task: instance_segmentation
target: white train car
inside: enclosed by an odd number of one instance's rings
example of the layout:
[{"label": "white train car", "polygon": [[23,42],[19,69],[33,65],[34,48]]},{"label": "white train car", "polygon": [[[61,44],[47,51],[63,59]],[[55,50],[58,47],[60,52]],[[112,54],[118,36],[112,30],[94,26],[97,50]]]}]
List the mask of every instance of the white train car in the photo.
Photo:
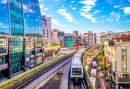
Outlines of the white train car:
[{"label": "white train car", "polygon": [[86,49],[82,49],[80,50],[74,54],[73,58],[72,59],[71,67],[70,72],[70,77],[71,81],[77,82],[83,79],[83,68],[81,60],[81,58]]},{"label": "white train car", "polygon": [[92,65],[94,69],[95,67],[96,69],[97,65],[96,61],[92,61]]}]

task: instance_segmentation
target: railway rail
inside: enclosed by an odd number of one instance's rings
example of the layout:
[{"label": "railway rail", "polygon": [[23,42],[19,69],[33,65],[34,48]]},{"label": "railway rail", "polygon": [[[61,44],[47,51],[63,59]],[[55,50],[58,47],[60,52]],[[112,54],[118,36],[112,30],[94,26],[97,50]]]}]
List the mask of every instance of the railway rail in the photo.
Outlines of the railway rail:
[{"label": "railway rail", "polygon": [[31,82],[45,73],[50,70],[62,63],[66,60],[70,58],[71,58],[72,54],[71,56],[65,58],[49,66],[45,68],[41,71],[30,77],[26,79],[20,83],[10,89],[21,89],[25,87],[23,86],[25,86]]},{"label": "railway rail", "polygon": [[78,85],[73,85],[75,84],[71,83],[71,89],[85,89],[84,86],[84,84],[82,83]]},{"label": "railway rail", "polygon": [[[69,77],[69,82],[68,86],[69,84],[69,89],[88,89],[88,84],[85,77],[84,68],[83,71],[83,80],[82,81],[78,81],[76,82],[70,79],[71,74]],[[82,53],[84,54],[80,54],[82,55],[81,59],[82,65],[84,64],[83,61],[83,57],[85,53]],[[87,51],[92,47],[89,47],[85,50]],[[82,68],[83,68],[83,67],[82,66]],[[71,73],[71,72],[70,71],[70,73]]]}]

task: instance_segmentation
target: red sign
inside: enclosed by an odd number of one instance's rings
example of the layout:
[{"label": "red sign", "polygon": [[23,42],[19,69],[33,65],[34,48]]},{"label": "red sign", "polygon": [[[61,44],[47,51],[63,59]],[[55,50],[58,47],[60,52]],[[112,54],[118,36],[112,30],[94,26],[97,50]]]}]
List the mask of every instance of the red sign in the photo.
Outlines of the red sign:
[{"label": "red sign", "polygon": [[83,46],[83,44],[80,44],[80,46]]},{"label": "red sign", "polygon": [[106,67],[107,62],[107,58],[105,56],[104,58],[104,67]]},{"label": "red sign", "polygon": [[26,43],[26,38],[24,38],[24,43]]},{"label": "red sign", "polygon": [[73,47],[77,47],[78,45],[79,44],[74,44]]}]

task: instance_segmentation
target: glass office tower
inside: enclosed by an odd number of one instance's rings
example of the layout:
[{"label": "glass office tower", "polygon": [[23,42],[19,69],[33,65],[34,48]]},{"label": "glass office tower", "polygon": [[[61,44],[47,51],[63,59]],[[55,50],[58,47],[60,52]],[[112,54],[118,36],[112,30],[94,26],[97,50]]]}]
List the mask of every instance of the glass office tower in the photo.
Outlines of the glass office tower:
[{"label": "glass office tower", "polygon": [[[43,42],[42,39],[42,30],[41,15],[40,11],[39,4],[38,0],[0,0],[0,64],[7,64],[8,66],[2,70],[0,70],[0,77],[6,75],[5,73],[4,75],[4,70],[8,71],[9,76],[21,70],[23,65],[26,69],[26,57],[23,55],[26,54],[26,39],[28,38],[32,41],[30,42],[29,40],[30,46],[32,46],[34,50],[29,52],[30,55],[33,54],[36,56],[35,54],[39,54],[38,53],[37,48],[38,48],[39,48],[39,53],[43,53],[43,46],[41,43],[40,49],[39,46],[37,47],[37,44],[39,42]],[[34,57],[34,62],[39,58],[37,57]],[[43,59],[43,54],[41,57],[42,61]],[[27,61],[31,61],[30,59]]]},{"label": "glass office tower", "polygon": [[42,37],[42,28],[41,17],[39,5],[38,0],[23,0],[23,5],[24,19],[24,28],[26,29],[25,32],[25,36],[28,37]]},{"label": "glass office tower", "polygon": [[21,68],[21,64],[23,53],[23,40],[24,36],[23,31],[24,33],[23,19],[23,15],[22,4],[21,0],[9,0],[9,7],[10,11],[9,9],[10,17],[10,22],[11,38],[11,64],[10,62],[11,66],[11,73],[13,73],[18,72]]}]

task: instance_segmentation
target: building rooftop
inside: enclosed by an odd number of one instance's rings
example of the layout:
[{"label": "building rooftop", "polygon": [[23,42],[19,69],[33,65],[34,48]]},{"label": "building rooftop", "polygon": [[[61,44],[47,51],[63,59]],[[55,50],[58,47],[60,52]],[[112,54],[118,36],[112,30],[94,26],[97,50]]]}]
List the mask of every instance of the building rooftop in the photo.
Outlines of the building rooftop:
[{"label": "building rooftop", "polygon": [[112,39],[118,39],[116,40],[120,39],[118,40],[123,39],[130,39],[130,36],[125,36],[121,37],[117,37]]}]

